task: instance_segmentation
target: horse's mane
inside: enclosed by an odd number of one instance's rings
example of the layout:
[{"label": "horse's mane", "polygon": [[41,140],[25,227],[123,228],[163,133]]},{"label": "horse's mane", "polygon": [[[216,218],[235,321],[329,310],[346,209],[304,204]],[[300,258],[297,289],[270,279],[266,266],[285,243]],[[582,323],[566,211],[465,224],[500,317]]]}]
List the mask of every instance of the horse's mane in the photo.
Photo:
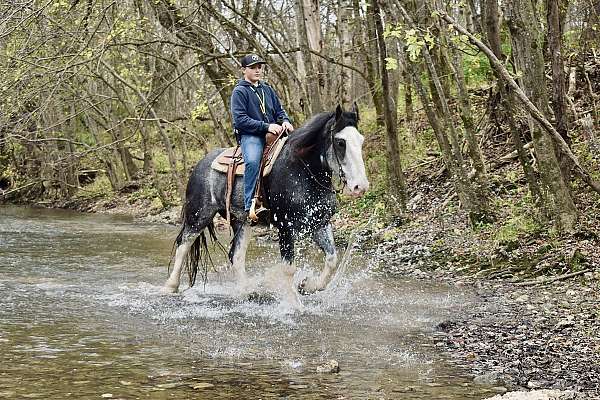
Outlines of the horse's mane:
[{"label": "horse's mane", "polygon": [[322,133],[327,124],[334,115],[334,112],[325,112],[314,115],[304,125],[294,130],[287,141],[288,145],[294,155],[302,158],[310,151],[316,148],[323,148],[327,144],[322,142],[328,140],[327,135],[323,135]]}]

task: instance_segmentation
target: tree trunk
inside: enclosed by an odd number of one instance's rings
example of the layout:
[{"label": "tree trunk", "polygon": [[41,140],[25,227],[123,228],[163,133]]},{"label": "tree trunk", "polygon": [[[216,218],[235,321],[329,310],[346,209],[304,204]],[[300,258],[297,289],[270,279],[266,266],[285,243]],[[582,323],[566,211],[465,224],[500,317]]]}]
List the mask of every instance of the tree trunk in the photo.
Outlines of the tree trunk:
[{"label": "tree trunk", "polygon": [[[381,88],[379,84],[379,68],[377,44],[367,38],[377,38],[372,7],[368,7],[365,24],[366,30],[365,35],[361,35],[363,41],[367,44],[363,46],[363,54],[365,61],[367,83],[376,111],[376,123],[379,128],[384,128],[385,124],[384,117],[384,102]],[[360,11],[359,0],[354,0],[355,13]]]},{"label": "tree trunk", "polygon": [[[414,86],[424,108],[429,122],[436,136],[444,162],[455,190],[460,201],[467,210],[470,210],[471,203],[467,188],[467,176],[461,169],[452,155],[452,149],[443,125],[440,121],[425,86],[420,78],[420,74],[413,62],[407,61],[406,65],[410,72]],[[477,217],[473,215],[474,219]]]},{"label": "tree trunk", "polygon": [[[348,65],[352,64],[351,50],[352,42],[351,23],[352,5],[349,0],[338,0],[338,19],[339,23],[337,24],[338,38],[340,45],[341,59],[343,64]],[[351,78],[352,72],[349,68],[341,67],[339,79],[339,91],[338,96],[339,100],[345,108],[349,108],[352,103],[351,85],[353,80]]]},{"label": "tree trunk", "polygon": [[385,61],[387,57],[387,49],[384,38],[384,34],[381,11],[378,0],[371,0],[373,24],[374,24],[378,48],[380,71],[382,85],[383,95],[384,117],[386,130],[387,148],[387,174],[390,191],[392,195],[393,204],[395,204],[396,214],[400,215],[406,211],[406,185],[400,158],[400,148],[398,140],[397,127],[397,109],[395,99],[397,92],[390,83],[388,72],[386,68]]},{"label": "tree trunk", "polygon": [[[517,109],[514,100],[513,95],[507,88],[501,77],[494,69],[494,72],[498,80],[498,85],[503,111],[503,115],[509,126],[511,139],[516,149],[519,161],[523,169],[534,204],[538,205],[541,200],[541,192],[532,166],[527,152],[524,148],[523,142],[521,136],[514,118]],[[485,6],[486,36],[490,48],[498,59],[505,59],[501,49],[498,0],[485,0]]]},{"label": "tree trunk", "polygon": [[[458,136],[450,112],[445,93],[434,63],[427,47],[423,46],[421,50],[422,56],[429,74],[431,90],[436,91],[432,95],[433,102],[436,106],[437,112],[432,109],[428,96],[418,74],[412,64],[407,63],[412,70],[413,81],[417,89],[431,125],[435,132],[449,172],[454,181],[457,194],[464,207],[467,211],[472,224],[483,221],[488,221],[491,217],[487,201],[487,196],[483,196],[470,184],[458,140]],[[409,27],[416,27],[412,19],[403,7],[399,6],[400,11]],[[442,115],[445,121],[442,123]]]},{"label": "tree trunk", "polygon": [[474,171],[475,193],[480,215],[487,221],[491,221],[494,219],[489,204],[489,192],[488,181],[483,158],[481,151],[474,121],[473,122],[472,111],[462,67],[462,58],[456,49],[450,48],[453,54],[452,59],[448,64],[455,77],[458,91],[459,108],[468,147],[468,152],[472,162]]},{"label": "tree trunk", "polygon": [[414,119],[414,112],[412,92],[412,88],[411,77],[405,67],[403,71],[404,89],[405,115],[405,120],[408,126],[411,127]]},{"label": "tree trunk", "polygon": [[[482,27],[482,16],[475,4],[475,0],[468,0],[469,14],[470,14],[474,30],[474,31],[483,35],[484,33]],[[481,0],[480,2],[482,10],[484,8],[484,4],[485,0]]]},{"label": "tree trunk", "polygon": [[540,111],[531,101],[515,81],[503,64],[486,45],[479,40],[474,35],[459,24],[446,13],[442,10],[436,10],[448,23],[453,25],[455,29],[468,38],[470,42],[482,51],[487,57],[492,67],[496,72],[507,84],[529,113],[539,124],[559,145],[560,151],[568,156],[575,166],[574,171],[586,184],[596,192],[600,194],[600,183],[596,182],[589,173],[581,165],[577,158],[554,127]]},{"label": "tree trunk", "polygon": [[[507,3],[509,29],[510,29],[517,68],[522,72],[522,79],[525,93],[544,115],[548,102],[545,86],[545,80],[543,50],[543,37],[536,12],[530,0],[512,0]],[[543,208],[550,220],[554,221],[559,231],[572,231],[578,218],[568,185],[564,180],[556,154],[554,143],[550,135],[530,118],[530,128],[532,132],[534,146],[539,165],[542,188]]]},{"label": "tree trunk", "polygon": [[[556,130],[563,138],[568,145],[571,145],[571,139],[568,134],[568,121],[566,95],[566,81],[564,67],[564,59],[562,53],[562,42],[563,28],[561,15],[566,14],[567,5],[565,0],[546,0],[548,32],[548,51],[551,59],[552,71],[552,106],[554,114],[555,124]],[[566,181],[570,180],[571,170],[571,165],[570,160],[559,152],[557,152],[563,176]]]},{"label": "tree trunk", "polygon": [[306,73],[306,81],[308,97],[305,102],[308,109],[311,114],[323,111],[319,80],[318,68],[311,52],[313,50],[320,52],[320,38],[316,38],[318,33],[320,37],[320,26],[315,27],[315,17],[318,23],[318,13],[316,16],[313,11],[313,5],[311,0],[299,0],[296,2],[299,31],[300,48]]}]

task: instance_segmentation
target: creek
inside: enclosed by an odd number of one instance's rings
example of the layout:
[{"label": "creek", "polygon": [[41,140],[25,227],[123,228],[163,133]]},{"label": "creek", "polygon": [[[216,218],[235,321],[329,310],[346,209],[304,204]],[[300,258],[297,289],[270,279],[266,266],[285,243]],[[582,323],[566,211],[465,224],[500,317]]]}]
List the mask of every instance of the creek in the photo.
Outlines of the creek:
[{"label": "creek", "polygon": [[[155,399],[185,399],[189,398],[224,399],[284,398],[303,399],[480,399],[491,396],[490,388],[474,385],[466,370],[453,362],[433,345],[434,327],[477,301],[472,294],[441,284],[386,277],[369,260],[356,253],[334,288],[302,298],[306,310],[294,313],[281,302],[268,296],[259,301],[235,297],[235,285],[226,272],[209,274],[205,285],[201,281],[178,296],[159,295],[159,290],[166,279],[172,244],[178,228],[166,225],[135,222],[132,218],[2,205],[0,209],[0,398]],[[278,262],[278,245],[267,236],[253,239],[247,258],[249,275],[260,281],[265,269]],[[313,246],[300,246],[298,265],[306,273],[321,268],[321,257]],[[340,365],[339,373],[316,373],[316,367],[334,358]],[[220,251],[213,252],[214,265],[223,269],[227,264]],[[220,240],[227,247],[229,239],[225,231]],[[182,289],[187,289],[187,278],[182,278]]]}]

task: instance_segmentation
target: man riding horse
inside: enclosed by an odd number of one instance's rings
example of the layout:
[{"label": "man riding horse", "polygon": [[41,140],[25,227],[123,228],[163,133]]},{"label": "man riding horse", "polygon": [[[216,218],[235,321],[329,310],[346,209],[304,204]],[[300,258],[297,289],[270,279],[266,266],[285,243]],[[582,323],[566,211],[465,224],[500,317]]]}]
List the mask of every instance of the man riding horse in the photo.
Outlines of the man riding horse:
[{"label": "man riding horse", "polygon": [[[295,129],[290,122],[289,118],[273,88],[260,80],[266,61],[254,54],[250,54],[241,58],[240,62],[243,76],[239,81],[232,93],[230,104],[236,138],[240,144],[245,166],[244,179],[244,205],[246,213],[250,213],[255,193],[256,183],[259,176],[259,171],[267,134],[280,135],[285,131],[291,132]],[[264,211],[264,208],[259,208],[255,211]]]},{"label": "man riding horse", "polygon": [[[358,130],[359,114],[356,102],[348,112],[338,105],[334,111],[322,112],[314,115],[287,137],[279,137],[275,146],[266,146],[270,151],[268,167],[264,169],[261,192],[270,210],[268,221],[277,229],[282,263],[280,268],[283,294],[294,307],[301,308],[298,292],[309,293],[325,289],[331,281],[337,269],[337,256],[331,219],[336,211],[337,202],[334,180],[340,181],[346,194],[359,197],[369,189],[362,152],[364,137]],[[175,241],[175,255],[172,269],[162,290],[170,294],[179,290],[181,271],[187,270],[191,287],[194,283],[198,272],[203,270],[204,280],[211,260],[207,244],[210,239],[217,240],[213,218],[218,214],[229,220],[234,234],[229,252],[229,258],[241,294],[246,292],[248,282],[245,266],[246,252],[252,231],[247,222],[253,199],[266,136],[294,130],[273,89],[259,80],[265,62],[257,55],[249,55],[240,60],[244,77],[234,89],[231,101],[231,109],[238,138],[241,143],[245,167],[243,179],[240,170],[235,167],[239,161],[234,148],[213,150],[197,163],[189,178],[182,213],[182,227]],[[305,277],[298,286],[293,280],[296,272],[294,242],[303,237],[310,237],[323,252],[326,258],[324,268],[316,275]]]}]

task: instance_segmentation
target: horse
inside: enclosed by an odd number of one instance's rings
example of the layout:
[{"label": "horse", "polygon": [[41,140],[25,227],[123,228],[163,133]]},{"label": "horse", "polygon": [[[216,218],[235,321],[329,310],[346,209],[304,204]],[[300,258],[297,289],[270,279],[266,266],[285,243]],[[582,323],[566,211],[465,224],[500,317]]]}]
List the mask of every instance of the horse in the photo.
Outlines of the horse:
[{"label": "horse", "polygon": [[[355,102],[351,111],[345,111],[338,105],[334,112],[325,112],[314,115],[302,126],[291,132],[269,174],[263,178],[263,189],[270,212],[270,223],[277,229],[282,263],[282,271],[288,293],[294,293],[294,304],[299,306],[298,293],[308,294],[324,289],[334,274],[337,262],[337,257],[331,220],[337,208],[336,191],[334,187],[334,175],[344,184],[343,192],[356,197],[363,195],[369,189],[362,152],[363,136],[358,130],[359,113]],[[217,213],[226,218],[226,174],[211,168],[211,163],[224,149],[216,149],[199,161],[193,170],[187,184],[186,198],[182,211],[182,227],[174,243],[175,253],[173,268],[162,290],[165,294],[178,292],[182,268],[187,267],[191,287],[195,282],[199,262],[205,262],[209,258],[206,232],[212,240],[217,241],[213,219]],[[243,179],[239,175],[234,182],[231,200],[230,220],[233,236],[228,254],[238,285],[246,285],[245,257],[251,232],[243,202]],[[318,277],[309,277],[302,281],[298,288],[294,287],[294,241],[303,236],[310,236],[325,255],[325,265]]]}]

